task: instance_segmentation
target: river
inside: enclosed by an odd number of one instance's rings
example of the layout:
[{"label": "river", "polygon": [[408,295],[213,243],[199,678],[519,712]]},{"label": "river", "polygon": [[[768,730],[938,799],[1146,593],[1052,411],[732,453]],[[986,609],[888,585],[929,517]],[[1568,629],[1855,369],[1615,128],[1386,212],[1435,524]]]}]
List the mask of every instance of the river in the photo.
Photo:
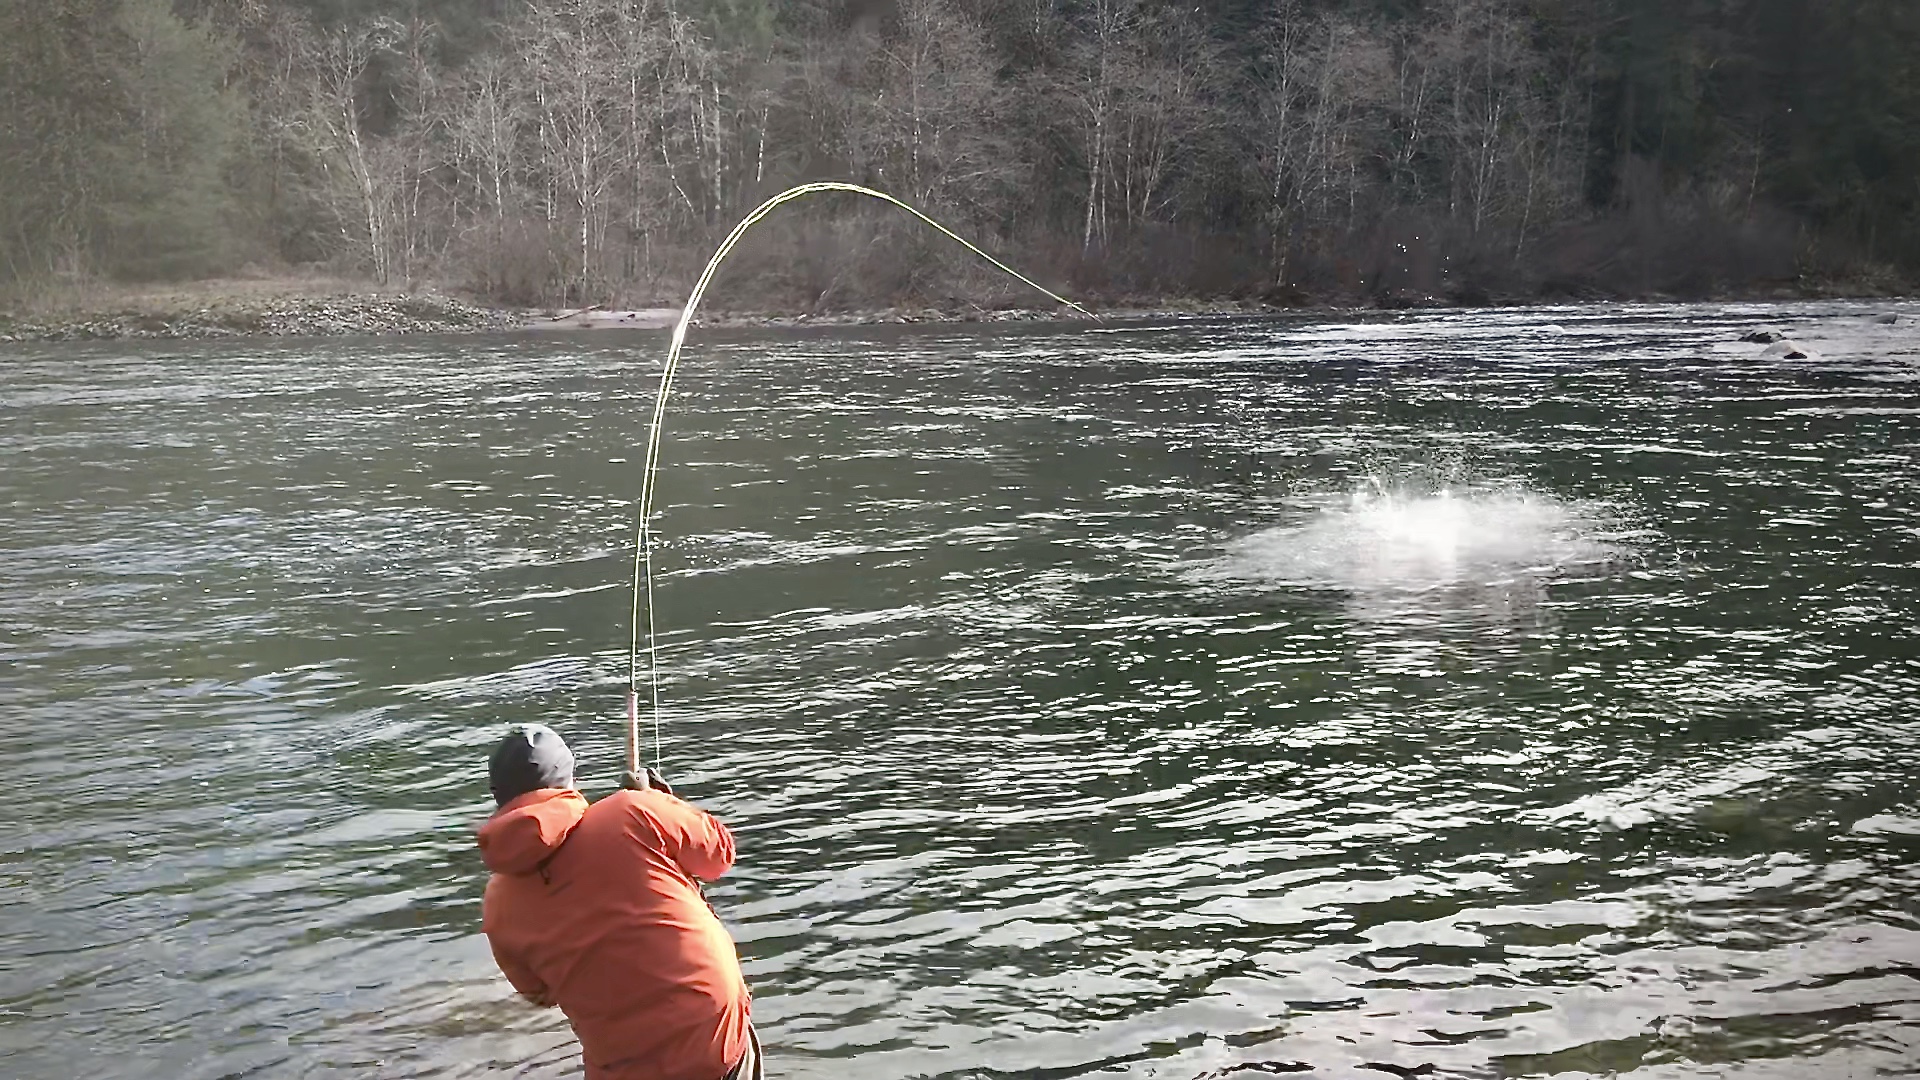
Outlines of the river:
[{"label": "river", "polygon": [[[1356,1077],[1372,1062],[1448,1076],[1846,1077],[1920,1069],[1920,304],[1587,307],[1097,325],[695,333],[670,421],[659,525],[662,770],[736,829],[740,866],[709,895],[738,940],[775,1075],[805,1079],[1191,1077],[1237,1065]],[[513,998],[478,932],[486,752],[510,721],[545,721],[574,743],[589,796],[610,790],[620,763],[632,506],[663,336],[606,334],[7,347],[0,361],[0,599],[0,1072],[12,1077],[566,1076],[579,1064],[563,1019]],[[1740,337],[1787,327],[1812,355],[1786,360]]]}]

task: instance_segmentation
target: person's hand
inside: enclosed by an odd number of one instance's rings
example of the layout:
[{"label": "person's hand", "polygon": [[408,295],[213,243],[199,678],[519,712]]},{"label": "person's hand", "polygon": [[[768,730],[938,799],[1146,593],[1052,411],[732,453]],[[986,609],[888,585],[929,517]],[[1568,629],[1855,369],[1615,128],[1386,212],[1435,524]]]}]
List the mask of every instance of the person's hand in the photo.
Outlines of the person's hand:
[{"label": "person's hand", "polygon": [[619,783],[623,789],[641,791],[652,789],[660,790],[672,796],[675,792],[655,768],[648,767],[638,772],[630,771],[623,772]]},{"label": "person's hand", "polygon": [[531,993],[522,992],[521,996],[532,1005],[539,1008],[550,1008],[555,1006],[556,1002],[551,999],[549,990]]}]

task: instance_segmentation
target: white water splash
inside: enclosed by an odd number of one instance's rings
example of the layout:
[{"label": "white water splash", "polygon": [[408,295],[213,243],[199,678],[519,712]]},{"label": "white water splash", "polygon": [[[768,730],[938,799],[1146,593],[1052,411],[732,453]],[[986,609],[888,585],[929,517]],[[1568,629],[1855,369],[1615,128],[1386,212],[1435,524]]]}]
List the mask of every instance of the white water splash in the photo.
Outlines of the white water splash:
[{"label": "white water splash", "polygon": [[1416,593],[1455,587],[1493,587],[1540,579],[1573,570],[1602,568],[1626,555],[1622,535],[1604,507],[1513,489],[1446,489],[1425,493],[1406,493],[1377,485],[1342,499],[1308,500],[1305,520],[1263,530],[1229,544],[1225,555],[1200,570],[1210,580],[1338,589],[1357,594]]}]

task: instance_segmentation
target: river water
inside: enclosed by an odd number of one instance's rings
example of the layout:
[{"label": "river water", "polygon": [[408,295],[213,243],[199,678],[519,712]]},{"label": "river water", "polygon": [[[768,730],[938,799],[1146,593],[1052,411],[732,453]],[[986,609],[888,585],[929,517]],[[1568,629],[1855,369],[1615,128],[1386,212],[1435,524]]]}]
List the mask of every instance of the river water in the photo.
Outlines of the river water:
[{"label": "river water", "polygon": [[[779,1077],[1191,1077],[1241,1064],[1332,1077],[1433,1065],[1435,1076],[1844,1077],[1920,1071],[1920,306],[1576,308],[1170,324],[696,335],[670,422],[658,601],[665,773],[737,829],[740,867],[709,895],[736,935]],[[0,1073],[14,1078],[573,1075],[579,1055],[560,1017],[514,999],[478,935],[485,753],[509,721],[546,721],[574,742],[589,796],[609,791],[618,766],[628,627],[631,502],[662,337],[605,335],[9,348],[0,358],[0,743]],[[1739,336],[1786,326],[1814,355],[1789,361]]]}]

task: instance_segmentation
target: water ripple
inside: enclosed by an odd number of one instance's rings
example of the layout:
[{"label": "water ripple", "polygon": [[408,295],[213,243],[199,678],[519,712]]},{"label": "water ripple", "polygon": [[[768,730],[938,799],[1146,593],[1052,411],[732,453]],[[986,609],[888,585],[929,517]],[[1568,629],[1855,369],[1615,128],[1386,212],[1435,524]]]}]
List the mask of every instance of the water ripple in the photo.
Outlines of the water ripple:
[{"label": "water ripple", "polygon": [[[689,354],[663,481],[659,592],[665,765],[676,784],[736,825],[742,865],[710,895],[735,932],[778,1072],[803,1077],[1197,1076],[1240,1065],[1340,1077],[1433,1065],[1437,1075],[1825,1076],[1907,1072],[1920,1057],[1920,668],[1903,647],[1920,629],[1920,442],[1911,419],[1920,352],[1857,305],[1589,306],[1125,326],[710,335]],[[0,502],[0,729],[14,750],[14,824],[0,844],[0,1041],[12,1076],[571,1075],[578,1053],[557,1015],[524,1009],[501,982],[477,930],[484,753],[507,720],[544,720],[568,735],[593,794],[610,787],[620,752],[631,510],[657,349],[506,336],[406,342],[13,348],[0,375]],[[1750,329],[1789,327],[1814,355],[1788,362],[1738,340]]]}]

